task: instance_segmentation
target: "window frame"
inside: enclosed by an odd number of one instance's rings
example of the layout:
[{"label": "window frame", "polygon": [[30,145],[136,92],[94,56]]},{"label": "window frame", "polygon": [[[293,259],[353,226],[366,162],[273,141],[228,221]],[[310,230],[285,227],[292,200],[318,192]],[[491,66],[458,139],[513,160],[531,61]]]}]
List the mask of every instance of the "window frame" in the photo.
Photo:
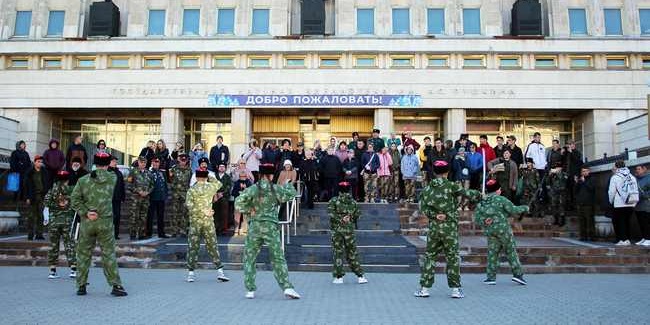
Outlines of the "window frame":
[{"label": "window frame", "polygon": [[[159,9],[149,8],[148,10],[147,23],[147,36],[150,37],[164,37],[166,33],[167,19],[168,19],[167,10],[165,9]],[[161,11],[164,13],[164,17],[162,34],[150,34],[151,18],[151,12],[153,11]]]},{"label": "window frame", "polygon": [[639,33],[641,37],[650,37],[650,22],[649,20],[647,23],[648,28],[649,32],[645,33],[644,32],[641,19],[641,12],[644,11],[648,12],[648,19],[650,20],[650,7],[645,7],[641,8],[638,8],[637,12],[639,21]]},{"label": "window frame", "polygon": [[[201,67],[201,56],[199,55],[177,55],[176,59],[176,68],[181,69],[200,69]],[[185,59],[193,59],[197,60],[197,65],[195,66],[183,66],[181,65],[181,61]]]},{"label": "window frame", "polygon": [[[432,36],[441,35],[445,35],[446,33],[446,11],[444,7],[427,7],[426,10],[426,21],[427,31],[426,35],[434,35]],[[442,11],[442,19],[443,17],[442,25],[442,29],[441,33],[431,33],[429,30],[429,12],[431,11]]]},{"label": "window frame", "polygon": [[[342,55],[319,55],[319,61],[318,59],[319,64],[319,68],[324,69],[335,69],[342,68]],[[336,66],[325,66],[322,64],[323,60],[334,60],[332,59],[336,59],[338,63]]]},{"label": "window frame", "polygon": [[[549,70],[558,69],[559,65],[559,57],[556,55],[535,55],[534,58],[534,68],[536,69]],[[554,65],[549,67],[543,66],[538,66],[537,64],[537,60],[539,59],[553,59]]]},{"label": "window frame", "polygon": [[[433,54],[431,55],[427,55],[427,68],[430,69],[448,69],[451,67],[450,64],[450,55],[446,54],[442,55],[438,54]],[[433,59],[445,59],[446,62],[444,66],[432,65],[431,66],[429,61]]]},{"label": "window frame", "polygon": [[[497,61],[499,69],[506,70],[521,69],[523,66],[523,62],[522,55],[516,54],[506,54],[504,55],[498,55],[497,57]],[[503,66],[501,62],[503,61],[501,60],[513,60],[511,59],[516,59],[517,61],[517,65],[513,66]]]},{"label": "window frame", "polygon": [[650,64],[649,62],[648,67],[645,67],[644,65],[644,61],[646,61],[650,62],[650,56],[650,55],[645,55],[641,56],[641,62],[640,66],[642,70],[650,70]]},{"label": "window frame", "polygon": [[[356,7],[355,10],[355,29],[356,35],[375,35],[375,8],[373,7]],[[359,30],[359,11],[361,10],[371,10],[372,12],[372,32],[370,33],[360,33]]]},{"label": "window frame", "polygon": [[[132,65],[132,60],[130,56],[126,55],[109,55],[108,57],[107,68],[110,69],[130,69]],[[126,59],[127,61],[127,65],[126,67],[118,66],[114,66],[112,61],[115,59],[119,60],[123,60]]]},{"label": "window frame", "polygon": [[[606,61],[606,68],[609,70],[625,70],[630,68],[630,61],[629,56],[625,55],[606,55],[605,59]],[[624,60],[624,66],[611,66],[609,65],[609,61],[610,59],[615,60]]]},{"label": "window frame", "polygon": [[[215,35],[224,36],[235,35],[236,30],[236,26],[237,8],[235,7],[218,7],[217,9],[216,7],[216,12],[215,19],[216,17],[215,26]],[[219,18],[219,12],[222,10],[232,10],[232,32],[230,33],[220,33],[219,28],[220,19]]]},{"label": "window frame", "polygon": [[[569,60],[569,69],[574,70],[586,70],[593,69],[594,67],[594,57],[591,55],[570,55],[568,56]],[[589,65],[585,67],[579,67],[573,66],[572,62],[575,58],[576,60],[583,59],[588,59],[589,61]]]},{"label": "window frame", "polygon": [[[463,8],[462,11],[462,18],[463,36],[468,36],[483,35],[482,22],[482,18],[481,7],[472,7],[468,8]],[[478,33],[473,33],[469,34],[466,32],[465,23],[466,19],[465,18],[465,11],[467,10],[477,10],[479,15],[478,18],[479,18],[478,23]]]},{"label": "window frame", "polygon": [[[469,54],[467,55],[463,55],[462,58],[462,68],[465,69],[483,69],[487,68],[487,55],[483,54]],[[481,66],[466,66],[465,63],[466,60],[475,60],[480,58],[482,62]]]},{"label": "window frame", "polygon": [[[181,36],[184,37],[197,37],[201,36],[201,8],[191,7],[183,7],[182,15],[181,32]],[[198,16],[197,29],[196,34],[186,34],[185,29],[185,12],[189,10],[198,11]]]},{"label": "window frame", "polygon": [[[46,36],[44,37],[51,38],[63,38],[63,35],[65,27],[65,17],[66,11],[64,10],[49,10],[47,23]],[[53,12],[61,12],[63,13],[61,29],[60,34],[50,34],[50,29],[51,25],[50,22],[52,17],[51,16]]]},{"label": "window frame", "polygon": [[[29,66],[30,60],[29,56],[11,56],[10,58],[9,56],[6,64],[6,68],[12,70],[25,70],[29,69]],[[26,65],[23,67],[14,66],[13,63],[15,61],[26,61]]]},{"label": "window frame", "polygon": [[[64,65],[63,58],[62,56],[42,56],[40,59],[41,66],[40,64],[41,69],[48,70],[62,70]],[[50,67],[46,66],[46,62],[48,62],[49,61],[58,61],[60,65],[59,67]]]},{"label": "window frame", "polygon": [[[409,7],[391,7],[391,35],[403,36],[404,35],[412,35],[411,28],[411,8]],[[395,30],[395,11],[397,10],[401,10],[399,11],[405,10],[408,16],[407,25],[407,32],[405,33],[396,33]]]},{"label": "window frame", "polygon": [[[92,70],[97,68],[97,60],[96,56],[75,56],[74,61],[75,63],[74,68],[78,70]],[[79,65],[79,62],[83,60],[89,60],[92,59],[93,61],[93,66],[91,67],[83,67]]]},{"label": "window frame", "polygon": [[[234,55],[227,55],[220,54],[216,55],[212,55],[212,68],[215,69],[235,69],[236,67],[236,56]],[[220,59],[232,59],[232,65],[230,66],[221,66],[216,64],[216,61]]]},{"label": "window frame", "polygon": [[[574,37],[583,37],[590,36],[590,32],[589,34],[590,28],[588,18],[587,8],[581,7],[568,7],[567,10],[568,25],[569,31],[569,36]],[[583,12],[584,16],[584,25],[585,33],[583,34],[574,34],[572,27],[571,21],[571,11],[575,11],[573,10],[580,10]]]},{"label": "window frame", "polygon": [[[393,69],[411,69],[415,67],[415,55],[411,54],[398,54],[394,55],[390,55],[390,68]],[[394,62],[396,60],[402,60],[404,59],[408,59],[410,63],[409,65],[395,65]]]},{"label": "window frame", "polygon": [[[271,69],[273,64],[272,63],[272,55],[248,55],[247,58],[247,68],[252,69]],[[252,62],[254,61],[252,60],[260,60],[262,59],[266,59],[268,63],[268,66],[254,66]]]},{"label": "window frame", "polygon": [[[623,17],[622,8],[603,8],[603,25],[605,36],[622,36],[624,35],[623,24]],[[609,10],[617,10],[618,12],[618,21],[620,33],[618,34],[609,34],[607,31],[607,17],[606,12]]]},{"label": "window frame", "polygon": [[[271,19],[271,12],[270,8],[266,7],[262,7],[256,8],[255,7],[251,9],[251,18],[250,23],[251,21],[250,34],[248,35],[255,36],[270,36],[271,30],[271,25],[270,27]],[[255,33],[255,26],[254,22],[255,12],[257,10],[264,10],[268,12],[267,16],[266,29],[266,33]]]},{"label": "window frame", "polygon": [[[378,55],[374,54],[354,54],[353,57],[353,67],[356,69],[376,69],[379,67],[378,60]],[[374,60],[373,64],[371,65],[359,65],[358,62],[359,59],[370,59]]]},{"label": "window frame", "polygon": [[[286,55],[284,56],[283,57],[283,64],[284,68],[291,69],[303,69],[307,68],[307,56],[305,55]],[[287,63],[291,60],[303,60],[303,65],[299,66],[292,66]]]},{"label": "window frame", "polygon": [[[146,55],[142,57],[142,69],[153,70],[157,70],[166,69],[168,64],[166,63],[167,59],[165,55]],[[161,60],[161,66],[147,66],[147,64],[146,64],[148,60]]]},{"label": "window frame", "polygon": [[[16,10],[15,19],[12,33],[12,37],[15,38],[29,38],[31,35],[31,28],[33,21],[33,11],[31,10]],[[18,23],[18,17],[19,13],[26,13],[28,12],[29,14],[29,24],[27,29],[27,33],[23,35],[18,35],[16,34]]]}]

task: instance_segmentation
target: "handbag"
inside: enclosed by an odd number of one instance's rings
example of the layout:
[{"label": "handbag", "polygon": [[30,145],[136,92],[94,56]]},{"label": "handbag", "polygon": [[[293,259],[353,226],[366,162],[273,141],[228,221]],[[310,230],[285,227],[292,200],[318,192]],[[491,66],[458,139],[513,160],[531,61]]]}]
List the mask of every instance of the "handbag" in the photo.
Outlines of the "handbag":
[{"label": "handbag", "polygon": [[20,188],[20,174],[17,172],[13,172],[8,174],[7,181],[5,189],[10,192],[18,192]]}]

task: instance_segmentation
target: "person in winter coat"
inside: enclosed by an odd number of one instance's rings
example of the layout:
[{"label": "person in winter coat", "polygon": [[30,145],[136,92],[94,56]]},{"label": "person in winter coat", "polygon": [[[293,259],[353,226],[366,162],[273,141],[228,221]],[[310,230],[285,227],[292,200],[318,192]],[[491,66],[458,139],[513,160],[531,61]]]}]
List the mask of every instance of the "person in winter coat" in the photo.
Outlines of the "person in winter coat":
[{"label": "person in winter coat", "polygon": [[594,217],[595,209],[596,187],[592,177],[590,175],[590,170],[588,166],[582,166],[581,168],[580,177],[576,176],[569,180],[574,182],[573,191],[574,189],[579,221],[579,237],[581,241],[592,241],[595,236]]},{"label": "person in winter coat", "polygon": [[210,164],[210,171],[216,172],[220,164],[224,164],[228,166],[230,162],[230,154],[228,146],[223,144],[223,137],[220,135],[217,136],[217,141],[216,145],[211,148],[209,156]]},{"label": "person in winter coat", "polygon": [[364,187],[365,201],[368,203],[373,203],[377,197],[377,172],[380,166],[379,157],[375,152],[373,143],[369,142],[367,145],[367,150],[362,156],[361,163],[362,169],[361,174],[363,177]]},{"label": "person in winter coat", "polygon": [[431,157],[431,153],[433,146],[431,142],[431,138],[427,136],[424,139],[424,145],[419,152],[419,156],[421,163],[423,175],[424,176],[423,185],[426,186],[432,177],[432,172],[431,168],[432,164],[428,157]]},{"label": "person in winter coat", "polygon": [[504,149],[502,155],[504,156],[488,162],[488,168],[490,175],[497,180],[501,189],[501,195],[507,197],[510,201],[514,201],[514,196],[516,193],[518,178],[518,169],[516,163],[510,159],[511,157],[511,153],[509,149]]},{"label": "person in winter coat", "polygon": [[388,137],[385,141],[385,146],[390,148],[392,144],[397,144],[395,145],[399,148],[401,148],[402,144],[402,142],[400,138],[397,138],[395,133],[393,132],[391,132],[389,138]]},{"label": "person in winter coat", "polygon": [[454,174],[452,180],[461,184],[465,189],[469,189],[470,171],[468,158],[466,156],[464,147],[460,147],[453,161],[453,168]]},{"label": "person in winter coat", "polygon": [[179,155],[185,153],[185,149],[184,146],[183,141],[177,141],[175,145],[175,147],[172,151],[170,155],[171,159],[170,164],[171,162],[171,166],[169,166],[170,169],[177,164]]},{"label": "person in winter coat", "polygon": [[[139,157],[145,157],[147,161],[146,168],[148,168],[151,166],[151,162],[154,157],[156,157],[156,142],[149,140],[146,145],[141,151],[139,155]],[[133,162],[133,167],[137,167],[137,160]]]},{"label": "person in winter coat", "polygon": [[541,142],[541,135],[539,132],[535,132],[533,137],[533,141],[527,146],[524,156],[526,158],[532,158],[534,162],[534,165],[539,174],[541,180],[544,178],[546,171],[547,164],[546,155],[546,151],[545,147]]},{"label": "person in winter coat", "polygon": [[278,165],[279,155],[279,151],[276,150],[271,142],[266,142],[264,145],[262,152],[262,158],[260,162],[263,164],[272,164],[277,167]]},{"label": "person in winter coat", "polygon": [[115,239],[119,241],[119,233],[121,221],[121,207],[126,198],[126,191],[124,179],[124,176],[118,167],[118,160],[116,156],[111,156],[111,162],[107,170],[114,173],[117,179],[112,201],[113,216],[114,234]]},{"label": "person in winter coat", "polygon": [[477,152],[477,148],[475,144],[471,144],[470,147],[470,152],[466,155],[468,164],[469,162],[470,184],[470,188],[476,190],[481,189],[483,161],[483,157],[481,153]]},{"label": "person in winter coat", "polygon": [[[242,156],[246,164],[246,168],[253,174],[255,183],[259,180],[259,170],[260,160],[263,158],[262,151],[258,146],[258,141],[252,138],[249,142],[247,149]],[[233,179],[238,179],[237,177]]]},{"label": "person in winter coat", "polygon": [[37,240],[44,240],[43,235],[43,218],[44,198],[49,190],[47,182],[48,176],[47,168],[43,168],[42,157],[37,154],[34,158],[34,167],[25,173],[24,184],[26,191],[26,202],[29,208],[29,214],[25,221],[25,227],[28,232],[28,240],[36,239]]},{"label": "person in winter coat", "polygon": [[334,196],[338,196],[338,184],[340,181],[340,177],[342,173],[342,165],[339,159],[335,156],[335,152],[334,148],[329,148],[327,151],[327,156],[323,157],[319,163],[320,176],[324,179],[324,194],[323,201],[328,201]]},{"label": "person in winter coat", "polygon": [[25,173],[32,168],[32,163],[28,153],[26,151],[26,142],[21,140],[16,143],[15,150],[11,153],[10,160],[10,172],[19,174],[19,181],[21,185],[19,185],[19,191],[15,193],[14,200],[24,200],[24,189],[22,185],[24,182]]},{"label": "person in winter coat", "polygon": [[278,156],[279,161],[277,165],[276,163],[278,173],[284,169],[284,163],[287,159],[288,160],[292,162],[292,165],[295,159],[294,156],[294,152],[291,146],[292,144],[290,140],[288,139],[283,139],[281,147],[279,151],[279,158]]},{"label": "person in winter coat", "polygon": [[400,184],[401,174],[400,176],[402,154],[401,154],[399,146],[396,142],[392,142],[389,146],[389,153],[391,157],[392,164],[390,168],[391,175],[390,178],[390,199],[395,202],[399,202],[401,195],[401,188]]},{"label": "person in winter coat", "polygon": [[406,201],[410,203],[415,202],[415,184],[420,167],[418,158],[415,154],[415,148],[411,145],[407,145],[405,151],[405,155],[403,155],[400,165],[400,169],[404,183]]},{"label": "person in winter coat", "polygon": [[640,229],[641,235],[642,236],[641,241],[637,242],[636,245],[650,247],[650,174],[648,173],[648,169],[646,165],[637,165],[635,170],[638,181],[639,192],[640,196],[639,201],[635,208],[635,212]]},{"label": "person in winter coat", "polygon": [[342,164],[344,160],[347,159],[348,155],[347,143],[345,141],[341,141],[338,146],[338,148],[335,153],[335,154]]},{"label": "person in winter coat", "polygon": [[111,154],[110,153],[108,148],[107,148],[105,140],[101,139],[97,142],[96,148],[97,152],[102,152]]},{"label": "person in winter coat", "polygon": [[51,188],[54,182],[54,179],[58,171],[62,170],[65,166],[65,157],[63,153],[60,149],[60,142],[56,139],[51,139],[48,144],[48,148],[43,154],[43,161],[46,168],[48,172],[48,181],[47,179],[48,188]]},{"label": "person in winter coat", "polygon": [[480,139],[479,147],[478,147],[477,151],[485,155],[486,161],[487,162],[491,161],[497,158],[496,153],[495,153],[493,148],[489,145],[487,135],[481,135],[479,139]]},{"label": "person in winter coat", "polygon": [[343,161],[342,166],[344,177],[344,181],[350,184],[351,193],[354,199],[357,200],[359,199],[357,189],[359,173],[358,171],[359,165],[355,158],[355,154],[354,150],[348,150],[347,154],[347,158]]},{"label": "person in winter coat", "polygon": [[380,162],[380,166],[377,172],[378,178],[379,195],[383,203],[387,203],[391,198],[390,196],[392,191],[391,188],[391,167],[393,163],[391,155],[388,151],[388,147],[383,147],[377,154]]},{"label": "person in winter coat", "polygon": [[205,152],[201,143],[197,143],[190,154],[191,158],[191,167],[193,172],[199,168],[199,160],[203,158],[209,159],[208,158],[208,156],[206,152]]},{"label": "person in winter coat", "polygon": [[512,155],[511,159],[517,164],[518,168],[523,167],[524,162],[525,162],[522,150],[516,144],[517,138],[513,135],[511,135],[507,137],[507,147],[511,149]]},{"label": "person in winter coat", "polygon": [[415,153],[416,152],[420,149],[420,144],[414,139],[413,138],[412,132],[408,132],[402,133],[402,137],[403,149],[405,155],[405,148],[409,145],[413,147]]},{"label": "person in winter coat", "polygon": [[631,246],[629,222],[635,206],[639,200],[639,189],[637,181],[635,177],[631,175],[630,171],[625,165],[624,161],[620,160],[615,162],[615,170],[613,175],[611,176],[608,191],[609,202],[613,205],[613,216],[612,221],[616,237],[618,241],[615,245],[619,246]]},{"label": "person in winter coat", "polygon": [[165,177],[165,180],[168,181],[169,179],[168,171],[171,166],[170,154],[165,142],[162,138],[156,143],[155,156],[159,160],[160,164],[159,169]]},{"label": "person in winter coat", "polygon": [[304,182],[306,191],[307,209],[314,209],[314,198],[318,197],[319,189],[319,177],[318,164],[312,150],[305,150],[305,159],[301,162],[299,166],[300,178]]},{"label": "person in winter coat", "polygon": [[85,167],[88,162],[88,157],[86,149],[82,144],[83,138],[81,135],[77,135],[73,140],[73,142],[68,148],[66,154],[66,161],[69,168],[74,157],[79,157],[81,160],[81,164]]},{"label": "person in winter coat", "polygon": [[75,186],[78,180],[89,173],[86,169],[84,165],[82,165],[82,162],[80,157],[74,157],[72,160],[71,165],[68,171],[70,173],[68,182],[69,186]]}]

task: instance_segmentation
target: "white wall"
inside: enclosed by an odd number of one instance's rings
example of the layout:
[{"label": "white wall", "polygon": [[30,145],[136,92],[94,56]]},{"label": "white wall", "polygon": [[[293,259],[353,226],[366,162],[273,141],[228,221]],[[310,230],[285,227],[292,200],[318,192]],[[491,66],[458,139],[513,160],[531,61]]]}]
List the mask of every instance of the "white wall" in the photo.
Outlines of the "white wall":
[{"label": "white wall", "polygon": [[648,113],[627,120],[617,124],[616,141],[617,148],[622,151],[627,148],[631,151],[643,148],[650,147],[650,143],[648,131]]}]

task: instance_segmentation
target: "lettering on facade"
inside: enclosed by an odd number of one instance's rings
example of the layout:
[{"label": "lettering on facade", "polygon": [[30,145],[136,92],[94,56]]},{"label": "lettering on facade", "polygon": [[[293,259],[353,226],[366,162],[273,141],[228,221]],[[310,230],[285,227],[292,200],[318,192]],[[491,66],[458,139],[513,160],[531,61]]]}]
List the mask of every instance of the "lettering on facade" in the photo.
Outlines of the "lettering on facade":
[{"label": "lettering on facade", "polygon": [[364,106],[375,107],[418,107],[422,106],[422,98],[418,95],[373,95],[365,94],[361,95],[352,93],[353,89],[349,89],[350,94],[312,94],[308,93],[300,95],[251,95],[213,94],[208,96],[208,106],[213,107],[250,107],[287,106],[310,107],[349,106],[360,107]]},{"label": "lettering on facade", "polygon": [[428,94],[434,97],[442,97],[465,98],[469,97],[474,98],[515,98],[515,91],[511,89],[497,89],[475,88],[446,88],[438,87],[440,88],[429,89]]}]

